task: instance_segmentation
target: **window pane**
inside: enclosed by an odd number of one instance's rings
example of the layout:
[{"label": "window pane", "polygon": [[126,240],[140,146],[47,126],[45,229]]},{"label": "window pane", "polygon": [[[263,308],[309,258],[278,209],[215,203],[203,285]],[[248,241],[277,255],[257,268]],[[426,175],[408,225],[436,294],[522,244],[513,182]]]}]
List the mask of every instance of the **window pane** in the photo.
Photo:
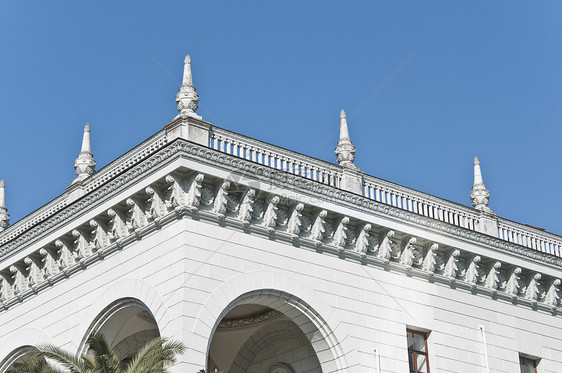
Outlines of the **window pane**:
[{"label": "window pane", "polygon": [[521,373],[533,373],[535,372],[534,367],[535,369],[535,363],[531,360],[523,358],[520,358],[520,367]]},{"label": "window pane", "polygon": [[414,349],[413,342],[413,334],[411,332],[407,332],[408,348],[409,349]]},{"label": "window pane", "polygon": [[418,334],[414,334],[414,338],[415,350],[425,352],[425,336],[423,335]]},{"label": "window pane", "polygon": [[410,371],[411,373],[415,373],[415,370],[413,360],[414,358],[412,354],[410,353],[408,354],[409,358],[409,365]]},{"label": "window pane", "polygon": [[427,373],[427,361],[426,356],[422,355],[417,355],[417,368],[419,373]]}]

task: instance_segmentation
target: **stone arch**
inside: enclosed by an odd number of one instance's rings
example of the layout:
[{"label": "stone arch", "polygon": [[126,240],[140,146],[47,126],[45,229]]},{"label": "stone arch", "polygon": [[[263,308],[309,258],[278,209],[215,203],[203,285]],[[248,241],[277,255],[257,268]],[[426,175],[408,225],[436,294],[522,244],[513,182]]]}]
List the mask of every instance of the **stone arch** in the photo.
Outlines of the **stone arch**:
[{"label": "stone arch", "polygon": [[45,344],[52,344],[51,340],[42,330],[33,328],[19,330],[11,334],[0,342],[0,346],[2,346],[2,352],[0,352],[0,372],[4,372],[10,365],[18,359],[34,349],[37,346]]},{"label": "stone arch", "polygon": [[337,327],[341,324],[341,319],[330,305],[310,287],[285,273],[263,270],[244,273],[235,277],[224,283],[209,296],[201,309],[192,331],[194,335],[205,339],[207,344],[205,359],[208,359],[213,336],[222,318],[237,305],[253,303],[263,305],[283,313],[298,326],[309,339],[319,359],[323,372],[346,371],[348,366],[346,360],[350,358],[357,361],[356,352],[353,348],[344,348],[346,334]]},{"label": "stone arch", "polygon": [[[253,335],[248,340],[241,348],[236,357],[230,370],[231,373],[243,373],[247,372],[250,365],[261,349],[272,346],[281,341],[286,341],[292,339],[300,341],[302,345],[307,346],[309,341],[296,324],[290,321],[284,320],[267,325],[259,330]],[[288,366],[289,371],[295,371],[287,364],[283,364]]]},{"label": "stone arch", "polygon": [[[115,301],[102,310],[90,325],[80,344],[79,353],[86,353],[86,342],[89,336],[97,332],[102,332],[111,346],[120,332],[121,328],[125,326],[129,319],[137,314],[140,309],[146,314],[147,320],[151,321],[155,319],[150,309],[142,302],[135,298],[128,297],[119,299]],[[115,346],[113,346],[115,352],[133,350],[137,350],[144,345],[147,341],[160,336],[159,329],[155,332],[150,333],[139,331],[129,337]]]},{"label": "stone arch", "polygon": [[103,290],[101,295],[84,311],[81,318],[84,322],[79,325],[73,337],[73,346],[75,351],[84,352],[85,342],[91,333],[98,330],[111,316],[124,309],[133,306],[144,309],[153,317],[157,324],[161,335],[172,335],[171,326],[168,309],[159,293],[149,284],[144,281],[137,279],[125,279],[120,281],[110,284]]}]

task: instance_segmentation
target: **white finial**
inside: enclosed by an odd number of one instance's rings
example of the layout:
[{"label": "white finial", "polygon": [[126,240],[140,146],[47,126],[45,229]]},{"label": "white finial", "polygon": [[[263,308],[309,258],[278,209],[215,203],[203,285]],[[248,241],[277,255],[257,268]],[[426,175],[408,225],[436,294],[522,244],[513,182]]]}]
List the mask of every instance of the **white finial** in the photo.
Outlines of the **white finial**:
[{"label": "white finial", "polygon": [[346,115],[345,111],[342,109],[340,113],[340,140],[343,139],[350,139],[349,134],[347,122]]},{"label": "white finial", "polygon": [[490,194],[483,182],[479,159],[476,156],[474,159],[474,184],[471,192],[470,197],[472,201],[472,205],[477,209],[485,211],[491,211],[488,206]]},{"label": "white finial", "polygon": [[184,60],[184,70],[182,86],[189,86],[193,87],[192,75],[191,68],[191,59],[189,55],[186,55],[186,56]]},{"label": "white finial", "polygon": [[5,200],[5,185],[4,180],[0,180],[0,232],[4,230],[8,227],[9,223],[10,216],[7,212],[7,210]]},{"label": "white finial", "polygon": [[176,101],[179,113],[178,117],[188,116],[200,119],[202,117],[194,113],[197,111],[199,98],[193,83],[191,68],[191,59],[189,55],[186,55],[184,62],[184,71],[182,84],[179,91],[176,96]]},{"label": "white finial", "polygon": [[78,155],[78,157],[75,161],[75,169],[77,177],[71,184],[84,180],[95,172],[96,163],[91,152],[90,135],[90,127],[88,123],[85,124],[84,130],[81,151]]},{"label": "white finial", "polygon": [[0,181],[0,208],[6,208],[5,201],[5,183],[3,179],[1,180]]},{"label": "white finial", "polygon": [[90,136],[90,128],[89,123],[86,123],[84,130],[83,137],[82,145],[81,149],[81,153],[91,153]]},{"label": "white finial", "polygon": [[483,181],[482,176],[479,159],[475,155],[474,162],[474,185],[479,185],[484,184]]},{"label": "white finial", "polygon": [[345,110],[341,110],[340,115],[340,137],[337,145],[335,151],[337,158],[339,164],[345,167],[357,169],[357,167],[353,163],[355,159],[355,154],[356,150],[351,141],[349,135],[348,125],[347,122]]}]

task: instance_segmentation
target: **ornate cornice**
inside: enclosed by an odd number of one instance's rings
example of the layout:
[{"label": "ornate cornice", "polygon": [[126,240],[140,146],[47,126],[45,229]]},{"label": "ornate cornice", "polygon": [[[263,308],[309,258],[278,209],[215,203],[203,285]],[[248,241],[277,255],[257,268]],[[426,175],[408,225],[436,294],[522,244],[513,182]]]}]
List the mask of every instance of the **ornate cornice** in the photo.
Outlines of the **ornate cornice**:
[{"label": "ornate cornice", "polygon": [[[26,247],[39,236],[65,224],[73,219],[77,213],[86,210],[94,204],[134,180],[155,168],[159,168],[166,161],[180,153],[184,157],[212,166],[216,166],[231,172],[239,173],[282,188],[288,188],[293,191],[362,212],[423,228],[471,243],[477,243],[491,249],[509,253],[558,268],[562,268],[562,258],[547,254],[477,232],[469,230],[416,214],[329,186],[298,176],[264,166],[179,139],[158,150],[143,162],[111,180],[97,190],[89,186],[92,192],[28,231],[16,240],[0,247],[0,261]],[[103,179],[110,179],[109,175],[105,175]]]},{"label": "ornate cornice", "polygon": [[[184,216],[197,215],[199,219],[222,222],[225,227],[247,231],[269,238],[274,234],[277,240],[355,261],[367,265],[378,266],[504,299],[553,312],[557,310],[559,279],[494,259],[494,253],[508,253],[554,269],[562,275],[562,259],[479,233],[421,216],[307,179],[213,150],[178,138],[115,177],[0,249],[2,264],[0,268],[0,303],[6,308],[68,277],[163,226]],[[139,184],[140,180],[180,158],[237,176],[226,180],[213,173],[208,175],[181,167],[147,187],[130,193],[103,214],[81,223],[76,217],[98,206],[126,188]],[[489,249],[489,258],[440,243],[430,242],[423,237],[416,238],[405,232],[393,231],[358,216],[370,216],[401,223]],[[344,216],[337,207],[321,211],[314,202],[306,204],[273,194],[270,185],[297,195],[310,197],[309,201],[320,200],[364,214]],[[22,250],[46,235],[64,227],[65,231],[58,239],[14,263],[9,263],[9,257]],[[231,181],[240,175],[252,181],[252,188]],[[231,191],[236,198],[228,197]]]}]

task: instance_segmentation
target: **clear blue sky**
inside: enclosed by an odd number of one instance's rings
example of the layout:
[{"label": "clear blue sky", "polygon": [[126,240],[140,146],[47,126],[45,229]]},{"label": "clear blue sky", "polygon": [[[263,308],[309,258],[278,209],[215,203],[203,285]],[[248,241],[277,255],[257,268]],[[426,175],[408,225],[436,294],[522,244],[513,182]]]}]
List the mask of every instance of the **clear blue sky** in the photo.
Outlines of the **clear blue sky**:
[{"label": "clear blue sky", "polygon": [[357,148],[357,163],[364,172],[469,206],[472,181],[472,158],[478,154],[491,198],[490,207],[504,217],[562,234],[562,129],[562,3],[558,1],[525,2],[513,1],[434,1],[186,2],[150,2],[2,1],[0,5],[0,177],[6,180],[8,210],[15,222],[63,192],[75,176],[73,163],[79,151],[83,124],[91,123],[94,156],[100,168],[160,129],[177,114],[175,101],[185,53],[192,55],[194,82],[201,99],[198,113],[213,124],[332,162],[341,108],[347,110],[352,140]]}]

